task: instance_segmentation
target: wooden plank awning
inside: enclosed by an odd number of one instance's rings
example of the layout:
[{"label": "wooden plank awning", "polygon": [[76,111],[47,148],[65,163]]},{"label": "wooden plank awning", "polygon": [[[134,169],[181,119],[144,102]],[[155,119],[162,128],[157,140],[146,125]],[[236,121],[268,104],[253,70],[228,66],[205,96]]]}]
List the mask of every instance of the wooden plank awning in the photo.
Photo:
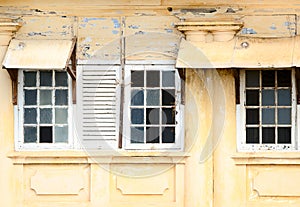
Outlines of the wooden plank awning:
[{"label": "wooden plank awning", "polygon": [[38,69],[36,70],[51,69],[62,70],[67,69],[71,56],[73,52],[76,40],[75,39],[67,40],[24,40],[12,39],[10,43],[5,57],[3,63],[4,69]]}]

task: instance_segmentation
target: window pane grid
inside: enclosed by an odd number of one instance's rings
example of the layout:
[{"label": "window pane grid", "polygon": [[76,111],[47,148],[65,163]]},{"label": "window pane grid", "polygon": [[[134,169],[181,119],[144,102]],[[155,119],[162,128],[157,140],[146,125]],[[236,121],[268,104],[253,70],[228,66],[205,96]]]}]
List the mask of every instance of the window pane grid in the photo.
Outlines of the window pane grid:
[{"label": "window pane grid", "polygon": [[[287,136],[291,136],[292,122],[292,97],[291,99],[292,84],[286,82],[281,84],[285,85],[284,88],[278,85],[279,78],[278,71],[272,70],[273,71],[267,70],[252,71],[250,76],[247,78],[247,69],[246,74],[245,94],[246,96],[245,106],[246,112],[246,127],[247,131],[246,136],[246,143],[259,144],[291,144],[291,137],[287,138]],[[279,73],[284,75],[291,76],[291,70],[284,70]],[[258,96],[258,105],[256,106],[255,98],[256,94],[255,90],[259,90]],[[259,110],[258,119],[256,119],[255,110]],[[256,86],[254,79],[259,80]],[[292,77],[286,79],[291,81]],[[274,103],[272,100],[272,96],[274,96]],[[281,97],[277,94],[281,92]],[[258,135],[258,139],[253,138]],[[283,71],[288,71],[287,74]],[[257,129],[259,131],[252,131]],[[290,85],[288,88],[286,85]],[[289,116],[285,114],[291,114]]]},{"label": "window pane grid", "polygon": [[[68,125],[67,121],[64,123],[55,123],[56,118],[55,109],[64,109],[68,112],[68,100],[69,98],[67,74],[64,72],[58,72],[54,71],[44,71],[30,72],[24,71],[23,73],[25,78],[23,87],[24,91],[27,90],[37,90],[37,100],[35,105],[24,105],[23,108],[26,109],[36,109],[36,124],[28,124],[24,122],[23,125],[24,129],[27,127],[36,127],[36,139],[34,140],[29,137],[30,142],[24,136],[24,142],[27,143],[56,143],[58,138],[56,135],[63,137],[60,142],[67,142],[68,132]],[[25,86],[26,77],[27,73],[35,73],[36,79],[36,84],[32,84],[29,86]],[[57,91],[65,91],[65,97],[63,97],[64,101],[61,105],[57,105],[57,101],[61,97],[56,97]],[[60,75],[59,84],[56,83],[56,73]],[[61,132],[65,132],[65,134],[56,133],[57,130],[60,130]],[[42,92],[45,93],[42,98]],[[68,116],[68,113],[65,114]]]},{"label": "window pane grid", "polygon": [[[163,135],[165,127],[175,127],[175,123],[171,124],[163,123],[162,120],[163,109],[170,109],[174,108],[175,104],[163,106],[163,90],[175,90],[175,75],[174,78],[174,83],[173,87],[165,85],[172,84],[172,80],[168,83],[163,83],[163,75],[166,77],[166,74],[163,74],[165,72],[171,72],[175,74],[175,70],[136,70],[140,73],[135,76],[141,76],[141,71],[143,71],[143,85],[141,85],[141,81],[139,81],[139,84],[131,83],[131,99],[136,90],[142,90],[144,95],[143,98],[143,104],[132,104],[133,102],[131,100],[130,110],[132,114],[132,109],[143,109],[143,123],[139,124],[131,123],[131,128],[139,128],[139,129],[143,128],[143,142],[138,142],[143,144],[152,143],[163,144]],[[147,138],[151,137],[152,133],[151,130],[158,132],[158,141],[156,136],[154,137],[156,141],[152,142],[147,142]],[[158,103],[153,96],[155,96],[155,90],[158,91]],[[156,78],[150,76],[151,72]],[[130,72],[132,74],[136,71],[134,70]],[[135,100],[134,103],[141,103]],[[156,79],[159,78],[159,81]],[[149,75],[150,77],[146,76]],[[152,82],[148,81],[154,81]]]}]

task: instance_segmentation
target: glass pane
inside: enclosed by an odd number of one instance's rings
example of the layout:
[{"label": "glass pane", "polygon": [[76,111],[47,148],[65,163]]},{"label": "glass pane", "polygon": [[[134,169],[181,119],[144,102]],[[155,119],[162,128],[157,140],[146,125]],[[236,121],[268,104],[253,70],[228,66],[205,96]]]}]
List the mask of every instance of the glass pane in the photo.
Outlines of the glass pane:
[{"label": "glass pane", "polygon": [[259,144],[259,128],[246,128],[246,143],[249,144]]},{"label": "glass pane", "polygon": [[51,137],[53,137],[52,134],[52,126],[44,126],[46,127],[42,126],[44,127],[40,127],[40,143],[52,143],[53,138]]},{"label": "glass pane", "polygon": [[262,105],[265,106],[274,106],[275,104],[275,91],[273,90],[262,90]]},{"label": "glass pane", "polygon": [[146,134],[146,143],[159,143],[159,127],[147,127]]},{"label": "glass pane", "polygon": [[262,143],[265,144],[274,144],[275,142],[275,127],[263,127],[262,130]]},{"label": "glass pane", "polygon": [[165,127],[161,129],[163,130],[162,134],[162,143],[174,143],[175,141],[175,127]]},{"label": "glass pane", "polygon": [[55,86],[68,86],[68,77],[66,72],[55,72]]},{"label": "glass pane", "polygon": [[37,90],[24,90],[25,98],[25,105],[37,105]]},{"label": "glass pane", "polygon": [[280,70],[278,71],[277,72],[277,81],[278,87],[291,87],[291,71],[289,70]]},{"label": "glass pane", "polygon": [[142,90],[132,90],[131,93],[131,104],[132,106],[139,105],[144,105],[144,91]]},{"label": "glass pane", "polygon": [[167,90],[162,90],[162,105],[165,106],[175,105],[175,90],[171,89]]},{"label": "glass pane", "polygon": [[291,109],[287,108],[279,108],[278,111],[278,124],[291,124]]},{"label": "glass pane", "polygon": [[144,122],[144,109],[131,109],[131,123],[134,124],[143,124]]},{"label": "glass pane", "polygon": [[275,124],[275,109],[269,109],[263,108],[262,111],[262,124]]},{"label": "glass pane", "polygon": [[247,70],[246,73],[246,87],[259,87],[259,71],[255,70]]},{"label": "glass pane", "polygon": [[175,116],[176,112],[175,108],[163,108],[162,111],[162,124],[175,124]]},{"label": "glass pane", "polygon": [[68,109],[64,109],[56,108],[55,111],[55,123],[58,124],[67,124],[68,116]]},{"label": "glass pane", "polygon": [[278,105],[281,106],[290,106],[291,104],[291,90],[287,89],[289,90],[278,90]]},{"label": "glass pane", "polygon": [[162,86],[165,87],[175,87],[175,71],[163,71],[162,74]]},{"label": "glass pane", "polygon": [[36,143],[37,141],[37,128],[35,127],[30,127],[25,126],[24,129],[24,143]]},{"label": "glass pane", "polygon": [[130,137],[131,143],[144,143],[144,128],[142,127],[131,127],[131,139]]},{"label": "glass pane", "polygon": [[55,126],[55,142],[58,143],[67,143],[68,141],[68,126],[58,127],[60,126]]},{"label": "glass pane", "polygon": [[36,72],[24,72],[24,86],[27,87],[35,87],[36,85]]},{"label": "glass pane", "polygon": [[147,90],[147,97],[146,101],[147,99],[146,103],[147,101],[147,106],[156,106],[160,105],[160,97],[159,90]]},{"label": "glass pane", "polygon": [[131,87],[144,87],[144,71],[131,71]]},{"label": "glass pane", "polygon": [[259,124],[259,109],[246,109],[246,124]]},{"label": "glass pane", "polygon": [[159,109],[157,108],[147,108],[146,111],[146,123],[150,125],[155,125],[153,124],[158,125],[159,123]]},{"label": "glass pane", "polygon": [[52,109],[47,108],[45,109],[40,109],[40,123],[43,124],[51,124],[52,122]]},{"label": "glass pane", "polygon": [[160,85],[160,71],[147,71],[146,74],[146,78],[147,82],[146,87],[159,87]]},{"label": "glass pane", "polygon": [[36,108],[25,108],[24,111],[24,123],[27,124],[36,124],[37,122],[37,112]]},{"label": "glass pane", "polygon": [[249,106],[258,106],[259,104],[259,90],[246,90],[246,105]]},{"label": "glass pane", "polygon": [[52,90],[40,90],[40,105],[52,105]]},{"label": "glass pane", "polygon": [[262,73],[262,87],[275,87],[275,71],[273,70],[263,70]]},{"label": "glass pane", "polygon": [[68,90],[56,90],[55,93],[55,105],[68,105]]},{"label": "glass pane", "polygon": [[278,143],[281,144],[290,144],[291,142],[291,128],[289,127],[279,127],[278,130]]},{"label": "glass pane", "polygon": [[40,74],[40,86],[52,86],[52,71],[41,71]]}]

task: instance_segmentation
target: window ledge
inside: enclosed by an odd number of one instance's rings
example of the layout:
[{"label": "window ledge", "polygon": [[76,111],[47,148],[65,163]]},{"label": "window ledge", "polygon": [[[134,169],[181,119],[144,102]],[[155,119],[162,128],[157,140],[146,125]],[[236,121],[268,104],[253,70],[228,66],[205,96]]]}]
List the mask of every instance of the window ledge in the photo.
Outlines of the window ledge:
[{"label": "window ledge", "polygon": [[87,152],[81,151],[28,151],[17,152],[16,151],[8,153],[7,157],[11,158],[14,164],[56,164],[63,163],[76,164],[80,163],[85,164],[89,163],[110,164],[143,163],[169,164],[185,163],[186,158],[190,156],[188,153],[182,152],[143,152],[129,151],[125,152],[109,151],[91,151]]},{"label": "window ledge", "polygon": [[265,165],[269,164],[288,165],[300,165],[300,153],[295,151],[293,152],[240,152],[233,155],[232,158],[235,162],[236,165]]}]

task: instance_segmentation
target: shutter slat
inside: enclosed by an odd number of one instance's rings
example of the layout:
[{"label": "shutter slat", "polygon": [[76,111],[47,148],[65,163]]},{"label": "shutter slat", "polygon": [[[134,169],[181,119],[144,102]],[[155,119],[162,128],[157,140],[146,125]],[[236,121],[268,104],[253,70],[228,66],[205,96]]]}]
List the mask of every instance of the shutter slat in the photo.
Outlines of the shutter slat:
[{"label": "shutter slat", "polygon": [[81,124],[82,128],[83,146],[90,148],[102,148],[101,146],[106,144],[108,139],[110,141],[115,141],[117,147],[117,137],[118,133],[117,122],[117,107],[116,102],[119,98],[116,98],[117,94],[118,81],[117,72],[120,69],[119,66],[95,66],[92,65],[88,66],[84,66],[82,69],[82,120]]}]

